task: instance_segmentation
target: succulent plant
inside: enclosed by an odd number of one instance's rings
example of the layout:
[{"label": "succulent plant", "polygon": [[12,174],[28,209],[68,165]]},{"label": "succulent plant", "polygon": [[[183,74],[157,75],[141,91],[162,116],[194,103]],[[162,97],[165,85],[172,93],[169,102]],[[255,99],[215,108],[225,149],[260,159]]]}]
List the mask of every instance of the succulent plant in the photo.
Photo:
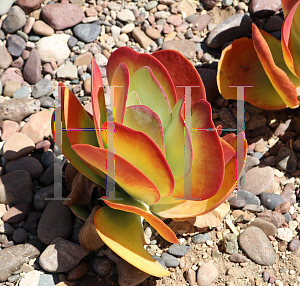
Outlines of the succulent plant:
[{"label": "succulent plant", "polygon": [[245,100],[253,105],[264,109],[271,110],[281,109],[286,107],[295,108],[299,107],[300,81],[300,58],[299,54],[300,44],[300,1],[290,0],[281,0],[285,18],[282,26],[281,35],[281,41],[264,31],[257,28],[253,23],[252,30],[252,39],[244,38],[237,39],[230,45],[223,50],[219,63],[217,79],[219,90],[223,97],[227,99],[237,99],[235,89],[229,87],[240,85],[253,87],[245,88]]},{"label": "succulent plant", "polygon": [[[214,126],[212,119],[211,106],[206,100],[205,90],[201,78],[191,63],[178,52],[170,50],[158,51],[151,55],[138,53],[124,46],[112,53],[107,64],[107,76],[110,87],[114,92],[111,101],[113,109],[114,121],[108,121],[101,73],[94,59],[92,60],[91,91],[93,114],[87,112],[73,93],[60,82],[62,98],[62,151],[73,166],[89,179],[104,189],[110,190],[107,185],[113,183],[114,187],[101,198],[104,205],[94,210],[88,220],[91,225],[92,218],[98,234],[105,244],[125,260],[141,270],[155,276],[161,277],[169,275],[168,271],[144,249],[145,240],[142,221],[142,217],[166,240],[173,243],[178,243],[178,239],[171,229],[163,222],[163,218],[190,218],[210,212],[224,202],[234,189],[245,160],[246,143],[243,132],[238,135],[230,134],[220,137],[222,130]],[[72,200],[66,201],[76,213],[85,217],[75,205],[79,203],[87,203],[91,194],[86,188],[80,186],[80,191],[69,195]],[[238,139],[244,152],[237,161],[236,152]],[[190,129],[186,124],[189,120],[184,116],[190,113],[192,117]],[[185,95],[190,89],[181,86],[193,87],[191,98]],[[113,164],[113,169],[109,170],[109,165]]]}]

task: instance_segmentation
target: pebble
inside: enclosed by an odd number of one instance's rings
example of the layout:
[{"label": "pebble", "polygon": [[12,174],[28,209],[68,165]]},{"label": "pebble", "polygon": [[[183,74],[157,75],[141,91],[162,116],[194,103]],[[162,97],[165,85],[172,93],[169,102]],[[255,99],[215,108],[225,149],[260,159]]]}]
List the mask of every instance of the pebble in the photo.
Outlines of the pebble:
[{"label": "pebble", "polygon": [[144,8],[145,8],[146,12],[147,11],[154,9],[158,4],[158,2],[156,1],[149,1]]},{"label": "pebble", "polygon": [[250,226],[254,226],[258,227],[262,230],[263,230],[266,235],[269,236],[275,236],[277,230],[276,226],[272,223],[263,219],[259,218],[256,218],[250,225]]},{"label": "pebble", "polygon": [[207,263],[202,264],[198,270],[197,275],[197,282],[199,286],[207,286],[211,285],[217,278],[218,276],[218,270],[214,264],[209,262]]},{"label": "pebble", "polygon": [[26,220],[23,226],[26,231],[31,233],[36,234],[36,230],[38,225],[38,222],[41,216],[41,214],[34,212],[29,212],[27,216]]},{"label": "pebble", "polygon": [[15,5],[9,11],[6,18],[4,20],[2,24],[2,30],[7,34],[12,34],[16,32],[16,31],[20,29],[25,25],[26,21],[26,17],[24,12],[19,6]]},{"label": "pebble", "polygon": [[199,234],[192,236],[192,241],[197,244],[204,243],[208,240],[212,239],[211,238],[211,237],[210,233],[205,233],[203,234]]},{"label": "pebble", "polygon": [[231,208],[233,209],[237,209],[242,208],[246,205],[246,201],[239,196],[237,195],[235,196],[229,200],[228,201],[230,205]]},{"label": "pebble", "polygon": [[159,30],[158,32],[158,30],[151,27],[150,27],[146,29],[145,32],[148,37],[153,40],[157,40],[160,36],[161,38],[161,34]]},{"label": "pebble", "polygon": [[110,259],[106,257],[95,257],[94,259],[93,257],[92,265],[91,263],[92,268],[97,275],[102,276],[108,276],[111,272],[115,266],[115,263]]},{"label": "pebble", "polygon": [[[163,50],[168,49],[176,50],[177,51],[183,54],[183,56],[189,59],[193,59],[196,52],[196,49],[194,44],[187,40],[175,40],[171,41],[168,41],[163,43],[162,48]],[[203,78],[202,79],[203,81]]]},{"label": "pebble", "polygon": [[281,9],[281,1],[279,0],[275,0],[271,1],[267,0],[252,0],[250,3],[249,9],[251,13],[255,15],[257,17],[264,17],[271,16],[280,9]]},{"label": "pebble", "polygon": [[39,286],[39,282],[41,274],[41,272],[36,270],[34,270],[25,274],[20,281],[19,285],[22,286]]},{"label": "pebble", "polygon": [[30,174],[27,171],[20,170],[1,176],[0,185],[0,203],[17,205],[15,204],[25,203],[29,205],[32,201],[33,196],[32,189],[32,183]]},{"label": "pebble", "polygon": [[30,96],[31,92],[30,88],[27,86],[22,86],[22,87],[15,92],[14,91],[13,98],[28,98]]},{"label": "pebble", "polygon": [[91,52],[87,52],[82,54],[81,54],[76,57],[74,61],[74,65],[77,66],[81,66],[86,65],[86,66],[90,65],[92,60],[93,54]]},{"label": "pebble", "polygon": [[179,260],[174,257],[174,256],[167,253],[162,253],[161,258],[164,260],[166,267],[175,267],[179,266]]},{"label": "pebble", "polygon": [[247,258],[242,255],[238,253],[234,253],[236,254],[232,254],[229,256],[229,260],[232,262],[240,263],[244,263],[247,262]]},{"label": "pebble", "polygon": [[291,251],[295,251],[300,245],[300,240],[296,238],[294,238],[289,242],[288,247],[288,249]]},{"label": "pebble", "polygon": [[8,52],[5,46],[6,45],[0,45],[0,67],[1,69],[5,69],[9,67],[10,66],[12,62],[12,58],[10,54]]},{"label": "pebble", "polygon": [[100,33],[101,30],[99,25],[91,23],[92,24],[80,24],[75,26],[73,30],[74,36],[80,40],[86,43],[92,42],[97,38]]},{"label": "pebble", "polygon": [[291,173],[296,171],[297,167],[297,158],[293,150],[287,147],[281,147],[276,157],[276,165],[278,169],[285,171],[291,172]]},{"label": "pebble", "polygon": [[246,173],[245,178],[245,190],[250,192],[255,195],[259,195],[265,191],[271,186],[274,181],[274,172],[272,168],[268,166],[259,166],[251,169]]},{"label": "pebble", "polygon": [[27,238],[27,234],[24,228],[19,228],[15,230],[13,234],[13,241],[17,244],[23,243]]},{"label": "pebble", "polygon": [[234,254],[238,252],[238,248],[237,235],[235,234],[227,234],[223,239],[223,244],[225,252],[229,254]]},{"label": "pebble", "polygon": [[10,173],[19,170],[23,170],[28,172],[31,176],[32,180],[35,180],[39,178],[43,172],[43,167],[41,163],[35,158],[31,156],[24,156],[10,161],[6,164],[5,169],[6,173]]},{"label": "pebble", "polygon": [[[35,146],[34,142],[28,137],[25,135],[21,133],[17,132],[15,132],[8,138],[3,147],[3,155],[9,160],[13,160],[21,157],[26,155],[30,153],[34,150]],[[17,126],[15,126],[16,130],[20,128],[18,124],[16,122]]]},{"label": "pebble", "polygon": [[42,268],[46,271],[51,272],[67,272],[77,266],[81,259],[85,257],[89,252],[84,249],[83,247],[78,244],[71,242],[60,237],[59,237],[52,241],[52,242],[42,253],[39,258],[39,263]]},{"label": "pebble", "polygon": [[169,247],[168,252],[168,253],[177,257],[179,257],[183,256],[188,252],[190,251],[190,246],[185,245],[173,244]]},{"label": "pebble", "polygon": [[50,36],[54,34],[54,29],[48,25],[44,22],[40,20],[37,21],[36,20],[32,27],[32,29],[36,34],[44,36]]},{"label": "pebble", "polygon": [[52,111],[44,110],[32,115],[32,116],[29,121],[25,124],[21,131],[24,134],[31,138],[35,144],[43,140],[48,137],[52,134],[51,127],[51,125]]},{"label": "pebble", "polygon": [[132,11],[128,9],[123,9],[122,11],[117,13],[116,18],[117,16],[117,20],[124,22],[129,22],[129,21],[133,22],[135,19],[135,17]]},{"label": "pebble", "polygon": [[278,228],[285,222],[285,217],[281,214],[277,212],[268,210],[270,211],[267,211],[259,214],[258,217],[264,220],[268,221],[272,223]]},{"label": "pebble", "polygon": [[239,237],[239,246],[245,253],[249,258],[260,265],[273,265],[276,259],[276,255],[271,243],[268,238],[263,231],[259,228],[254,226],[250,226],[241,233]]},{"label": "pebble", "polygon": [[[68,3],[56,3],[52,5],[46,5],[42,8],[41,15],[42,17],[48,24],[50,26],[55,30],[63,30],[76,25],[82,21],[84,17],[84,13],[80,7],[74,4]],[[66,17],[66,15],[72,15],[72,17]]]},{"label": "pebble", "polygon": [[280,195],[271,193],[261,193],[260,196],[260,200],[263,206],[270,210],[274,210],[277,206],[284,202],[283,198]]},{"label": "pebble", "polygon": [[204,30],[204,29],[211,21],[211,17],[208,15],[206,14],[198,16],[193,22],[192,20],[192,30],[195,31],[200,31]]},{"label": "pebble", "polygon": [[135,40],[140,44],[142,48],[146,49],[150,48],[150,47],[153,42],[139,27],[135,27],[132,32],[132,35]]},{"label": "pebble", "polygon": [[238,190],[236,194],[244,200],[245,200],[246,204],[247,205],[251,204],[259,206],[261,205],[260,199],[258,197],[251,193],[247,191],[243,190]]},{"label": "pebble", "polygon": [[2,4],[1,2],[0,11],[0,16],[1,16],[8,13],[11,8],[11,7],[15,1],[16,0],[6,0],[5,2],[4,0]]},{"label": "pebble", "polygon": [[287,228],[278,228],[277,233],[277,237],[280,239],[284,241],[290,242],[293,238],[294,234],[293,236],[293,231],[291,229]]},{"label": "pebble", "polygon": [[2,83],[3,87],[7,81],[17,81],[21,86],[24,80],[22,76],[22,74],[20,70],[16,68],[9,68],[5,70],[0,79]]},{"label": "pebble", "polygon": [[41,161],[42,165],[46,168],[50,166],[50,165],[54,163],[54,153],[51,151],[46,151],[42,154],[41,159]]},{"label": "pebble", "polygon": [[26,204],[17,204],[9,209],[3,216],[2,219],[3,222],[12,224],[13,223],[17,223],[25,219],[29,211],[29,206]]},{"label": "pebble", "polygon": [[80,262],[79,264],[68,273],[67,279],[70,281],[75,281],[79,279],[87,273],[90,267],[90,265],[86,262]]},{"label": "pebble", "polygon": [[50,80],[46,78],[45,78],[35,83],[35,84],[32,91],[32,95],[35,99],[43,97],[49,94],[52,90],[52,84]]},{"label": "pebble", "polygon": [[[56,200],[50,200],[45,209],[39,222],[37,232],[39,238],[44,244],[49,245],[52,241],[58,237],[64,238],[68,238],[72,231],[72,215],[70,209],[63,205],[62,201]],[[59,219],[64,216],[64,220]]]},{"label": "pebble", "polygon": [[48,37],[44,37],[39,40],[36,44],[36,48],[42,61],[45,62],[57,61],[61,60],[65,60],[69,57],[70,53],[70,51],[67,43],[70,36],[65,34],[55,34],[53,35]]},{"label": "pebble", "polygon": [[13,95],[21,86],[19,82],[8,80],[5,84],[3,90],[3,96],[12,97]]},{"label": "pebble", "polygon": [[[46,187],[42,188],[35,193],[34,198],[34,208],[37,210],[43,210],[50,201],[45,198],[53,198],[54,196],[54,190],[56,187],[60,187],[61,189],[61,185],[60,183],[56,183],[56,184]],[[58,184],[60,185],[57,185]]]},{"label": "pebble", "polygon": [[13,234],[13,233],[15,230],[11,225],[7,223],[4,223],[0,225],[0,233],[3,233],[8,235]]},{"label": "pebble", "polygon": [[74,65],[64,65],[58,69],[56,74],[57,78],[62,79],[71,79],[69,80],[76,79],[78,76],[77,71],[77,67]]},{"label": "pebble", "polygon": [[[7,280],[16,269],[20,269],[20,267],[30,259],[37,258],[40,253],[38,249],[32,245],[30,244],[21,244],[19,245],[18,245],[3,249],[0,252],[0,259],[1,263],[0,272],[0,281],[2,282]],[[10,258],[14,257],[14,259]]]},{"label": "pebble", "polygon": [[289,212],[291,205],[291,203],[289,202],[284,202],[282,203],[275,208],[275,211],[283,214]]},{"label": "pebble", "polygon": [[23,51],[26,47],[26,43],[24,40],[24,39],[19,36],[15,35],[12,35],[8,37],[7,42],[7,50],[11,55],[15,57],[19,57],[21,56]]}]

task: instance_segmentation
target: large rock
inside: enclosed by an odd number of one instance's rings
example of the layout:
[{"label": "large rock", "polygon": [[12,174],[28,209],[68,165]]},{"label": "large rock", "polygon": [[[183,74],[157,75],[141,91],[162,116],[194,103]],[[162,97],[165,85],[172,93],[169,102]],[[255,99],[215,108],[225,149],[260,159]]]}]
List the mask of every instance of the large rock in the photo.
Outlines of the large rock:
[{"label": "large rock", "polygon": [[35,49],[33,49],[30,54],[25,64],[23,71],[23,76],[25,80],[26,81],[31,84],[34,84],[41,80],[41,60],[38,51]]},{"label": "large rock", "polygon": [[76,266],[77,266],[81,259],[85,257],[89,252],[84,249],[83,247],[78,244],[68,241],[60,237],[59,237],[52,241],[51,243],[44,251],[39,258],[39,263],[44,270],[53,273],[64,272],[68,272]]},{"label": "large rock", "polygon": [[179,52],[185,57],[189,59],[193,59],[196,52],[195,44],[193,42],[186,40],[171,40],[173,41],[168,41],[163,43],[162,48],[163,50],[168,49],[170,49],[175,50]]},{"label": "large rock", "polygon": [[74,4],[66,3],[55,3],[57,4],[45,5],[42,9],[41,14],[43,18],[53,29],[58,30],[63,30],[74,26],[81,22],[83,20],[84,16],[83,10],[81,8]]},{"label": "large rock", "polygon": [[251,31],[252,23],[250,16],[243,14],[237,14],[228,18],[224,21],[219,24],[211,31],[206,40],[207,45],[212,48],[217,48],[222,47],[222,45],[234,39],[239,38],[243,36],[247,33]]},{"label": "large rock", "polygon": [[39,100],[31,99],[19,98],[15,98],[17,99],[11,99],[11,100],[0,103],[0,126],[3,120],[11,120],[16,122],[20,122],[21,121],[26,117],[40,110],[40,104]]},{"label": "large rock", "polygon": [[20,132],[24,134],[31,138],[35,144],[43,140],[48,137],[52,134],[51,127],[51,125],[52,111],[45,110],[37,113],[33,115],[30,119],[24,126]]},{"label": "large rock", "polygon": [[11,7],[15,1],[16,0],[3,0],[5,1],[1,1],[0,10],[0,16],[1,16],[8,13],[11,8]]},{"label": "large rock", "polygon": [[4,20],[2,24],[2,28],[5,33],[10,34],[14,33],[25,25],[26,21],[26,17],[24,11],[18,6],[13,6],[9,11],[6,18]]},{"label": "large rock", "polygon": [[36,45],[37,50],[41,59],[43,62],[47,62],[63,60],[67,59],[69,57],[70,51],[67,43],[70,36],[65,34],[55,34],[53,35],[48,37],[44,37],[39,40]]},{"label": "large rock", "polygon": [[274,13],[278,11],[282,8],[281,1],[282,0],[251,0],[249,7],[250,12],[256,17],[267,17],[273,15]]},{"label": "large rock", "polygon": [[18,245],[3,249],[0,252],[0,282],[4,282],[5,281],[10,277],[12,273],[20,269],[23,264],[28,262],[28,258],[29,259],[37,258],[40,253],[38,249],[32,245],[30,244],[21,244],[19,245]]},{"label": "large rock", "polygon": [[250,259],[257,263],[261,265],[265,265],[269,266],[274,264],[276,259],[276,254],[271,243],[265,233],[259,228],[254,226],[250,226],[244,230],[244,232],[240,234],[239,239],[239,243],[240,247],[246,254]]},{"label": "large rock", "polygon": [[62,204],[63,200],[51,200],[47,205],[43,213],[38,225],[37,234],[40,240],[47,245],[48,245],[54,240],[59,237],[64,239],[68,238],[72,231],[72,214],[69,208]]},{"label": "large rock", "polygon": [[92,23],[89,23],[85,24],[80,24],[74,27],[73,32],[75,37],[80,40],[86,43],[92,42],[93,41],[97,38],[100,33],[101,30],[99,25]]},{"label": "large rock", "polygon": [[20,170],[7,174],[0,177],[0,203],[7,204],[11,204],[15,205],[16,204],[25,203],[29,205],[32,201],[33,196],[32,187],[32,183],[30,174],[27,171]]}]

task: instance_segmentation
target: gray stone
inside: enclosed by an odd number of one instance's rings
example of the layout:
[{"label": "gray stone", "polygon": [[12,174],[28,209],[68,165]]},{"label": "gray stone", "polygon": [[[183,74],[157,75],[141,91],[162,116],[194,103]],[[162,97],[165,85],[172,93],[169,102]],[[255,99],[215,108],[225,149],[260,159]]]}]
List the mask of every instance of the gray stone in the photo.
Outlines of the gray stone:
[{"label": "gray stone", "polygon": [[244,263],[247,262],[247,258],[242,255],[238,253],[234,253],[236,254],[233,254],[229,256],[229,260],[232,262],[240,263]]},{"label": "gray stone", "polygon": [[36,99],[40,98],[41,97],[45,96],[51,93],[52,89],[53,89],[52,84],[50,80],[45,78],[36,83],[33,88],[32,92],[32,96]]},{"label": "gray stone", "polygon": [[53,98],[49,96],[44,96],[40,98],[39,99],[41,106],[41,107],[48,108],[54,108],[55,106],[55,102]]},{"label": "gray stone", "polygon": [[35,258],[40,254],[39,250],[35,247],[29,244],[22,244],[20,245],[14,246],[7,248],[4,249],[0,251],[0,259],[1,263],[0,272],[0,282],[6,281],[11,274],[16,271],[19,270],[22,265],[27,262],[29,258]]},{"label": "gray stone", "polygon": [[179,260],[175,257],[174,256],[167,253],[162,253],[161,259],[162,258],[164,260],[166,267],[175,267],[179,266]]},{"label": "gray stone", "polygon": [[78,244],[68,241],[60,237],[59,237],[52,241],[52,242],[42,253],[39,258],[39,263],[44,270],[53,273],[63,272],[67,272],[77,266],[81,259],[85,257],[89,252],[84,249],[83,247]]},{"label": "gray stone", "polygon": [[26,43],[22,37],[16,35],[12,35],[8,37],[7,42],[7,50],[11,55],[15,57],[19,57],[21,56],[23,51],[24,51],[26,47]]},{"label": "gray stone", "polygon": [[250,226],[244,230],[244,232],[240,234],[239,239],[239,243],[240,247],[246,254],[249,258],[260,265],[264,265],[269,266],[274,264],[276,259],[276,254],[271,243],[268,238],[263,231],[259,228],[254,226]]},{"label": "gray stone", "polygon": [[251,156],[247,156],[245,164],[244,171],[246,173],[251,169],[259,164],[260,162],[258,158]]},{"label": "gray stone", "polygon": [[237,195],[243,199],[244,199],[247,205],[251,204],[255,205],[260,206],[261,203],[258,197],[253,194],[249,192],[244,190],[239,190],[241,191],[237,191]]},{"label": "gray stone", "polygon": [[100,276],[108,276],[111,272],[115,266],[115,263],[110,259],[106,257],[95,257],[93,260],[91,265],[96,274]]},{"label": "gray stone", "polygon": [[84,42],[87,43],[94,41],[98,36],[99,35],[101,30],[99,25],[95,24],[79,24],[74,27],[73,32],[75,37]]},{"label": "gray stone", "polygon": [[59,278],[58,274],[47,274],[45,273],[40,275],[40,278],[38,286],[54,286],[58,284],[61,280]]},{"label": "gray stone", "polygon": [[190,251],[190,246],[185,245],[173,244],[169,247],[168,252],[168,253],[177,257],[179,257],[183,256],[188,252]]},{"label": "gray stone", "polygon": [[144,8],[145,8],[146,11],[152,10],[154,8],[158,5],[158,2],[156,1],[149,1]]},{"label": "gray stone", "polygon": [[260,195],[260,200],[263,206],[270,210],[274,210],[277,206],[284,202],[283,198],[280,195],[272,193],[263,193],[261,194]]},{"label": "gray stone", "polygon": [[30,174],[27,171],[20,170],[7,174],[0,177],[0,203],[17,205],[15,204],[25,203],[29,205],[31,204],[33,196],[32,189],[32,183]]},{"label": "gray stone", "polygon": [[48,186],[54,184],[55,180],[57,180],[61,178],[61,175],[59,174],[57,174],[58,178],[55,179],[54,176],[54,168],[61,168],[61,165],[58,163],[53,163],[48,167],[40,177],[39,179],[39,183],[43,186]]},{"label": "gray stone", "polygon": [[252,23],[250,16],[243,14],[237,14],[228,18],[219,24],[211,31],[206,40],[207,46],[214,48],[218,48],[227,42],[231,41],[234,39],[239,38],[243,36],[247,33],[251,31]]},{"label": "gray stone", "polygon": [[31,91],[29,87],[27,86],[23,86],[20,88],[15,92],[14,91],[13,98],[28,98],[31,93]]},{"label": "gray stone", "polygon": [[52,241],[58,237],[64,238],[68,238],[72,231],[72,214],[69,208],[63,205],[61,200],[51,200],[47,205],[43,213],[38,225],[37,233],[40,240],[45,244],[49,245]]},{"label": "gray stone", "polygon": [[20,7],[15,5],[9,11],[6,18],[4,20],[2,24],[2,28],[5,33],[10,34],[14,33],[25,25],[26,21],[26,17],[24,12]]},{"label": "gray stone", "polygon": [[54,198],[54,189],[59,187],[62,188],[62,185],[59,183],[54,183],[56,184],[46,187],[42,188],[36,192],[36,193],[34,196],[34,208],[37,210],[43,210],[47,205],[50,201],[51,200],[46,200],[46,198]]},{"label": "gray stone", "polygon": [[15,99],[11,99],[11,100],[0,103],[0,124],[1,126],[3,120],[11,120],[19,123],[21,121],[26,117],[32,114],[37,112],[40,108],[40,104],[38,100],[31,99],[17,98]]},{"label": "gray stone", "polygon": [[227,234],[223,239],[223,245],[226,253],[231,254],[239,253],[238,252],[238,247],[237,236],[234,234]]},{"label": "gray stone", "polygon": [[195,235],[192,237],[192,241],[197,244],[201,243],[205,243],[206,241],[211,239],[211,237],[210,233],[202,233],[204,234],[199,234]]}]

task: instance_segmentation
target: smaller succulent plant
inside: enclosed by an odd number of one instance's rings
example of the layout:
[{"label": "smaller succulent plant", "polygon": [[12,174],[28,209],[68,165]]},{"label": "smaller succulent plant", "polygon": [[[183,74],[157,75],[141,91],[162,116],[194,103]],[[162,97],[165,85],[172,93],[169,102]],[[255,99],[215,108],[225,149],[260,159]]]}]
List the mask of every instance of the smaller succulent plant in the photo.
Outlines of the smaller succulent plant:
[{"label": "smaller succulent plant", "polygon": [[[93,222],[99,236],[111,249],[128,262],[145,272],[158,277],[166,276],[170,274],[144,248],[145,241],[142,221],[143,217],[165,239],[173,243],[178,242],[177,236],[160,218],[188,218],[207,213],[222,204],[235,188],[237,179],[242,169],[246,152],[246,144],[243,132],[238,135],[230,134],[220,138],[221,130],[213,125],[211,107],[207,101],[203,84],[199,75],[193,65],[178,52],[169,50],[156,52],[152,55],[140,54],[128,48],[119,48],[110,56],[107,66],[107,76],[110,87],[114,89],[113,103],[114,121],[108,121],[101,73],[95,61],[92,61],[91,90],[93,114],[87,112],[73,93],[60,83],[62,95],[62,126],[66,131],[62,131],[62,152],[77,170],[105,190],[108,183],[115,182],[115,192],[101,196],[105,206],[95,209],[89,217],[87,223]],[[76,194],[72,191],[70,195],[71,200],[66,201],[77,214],[82,214],[75,204],[90,202],[91,191],[82,184]],[[185,97],[185,89],[177,86],[195,86],[189,106]],[[184,117],[188,109],[192,115],[192,134],[189,134]],[[237,139],[242,143],[244,154],[237,160],[236,155]],[[109,173],[108,167],[112,159],[114,167],[113,173]],[[96,241],[95,236],[91,236],[91,244]],[[113,143],[108,142],[112,132]],[[185,196],[188,188],[190,196]]]},{"label": "smaller succulent plant", "polygon": [[248,86],[254,86],[251,88],[245,88],[245,100],[255,106],[269,110],[273,110],[282,109],[286,107],[295,108],[299,107],[300,81],[300,57],[299,53],[300,45],[300,0],[281,0],[285,18],[282,26],[281,35],[281,42],[266,32],[257,28],[253,23],[252,30],[252,36],[253,40],[246,38],[237,39],[230,45],[223,50],[218,67],[217,81],[219,90],[223,97],[227,99],[236,99],[236,92],[229,86],[235,86],[239,85]]}]

